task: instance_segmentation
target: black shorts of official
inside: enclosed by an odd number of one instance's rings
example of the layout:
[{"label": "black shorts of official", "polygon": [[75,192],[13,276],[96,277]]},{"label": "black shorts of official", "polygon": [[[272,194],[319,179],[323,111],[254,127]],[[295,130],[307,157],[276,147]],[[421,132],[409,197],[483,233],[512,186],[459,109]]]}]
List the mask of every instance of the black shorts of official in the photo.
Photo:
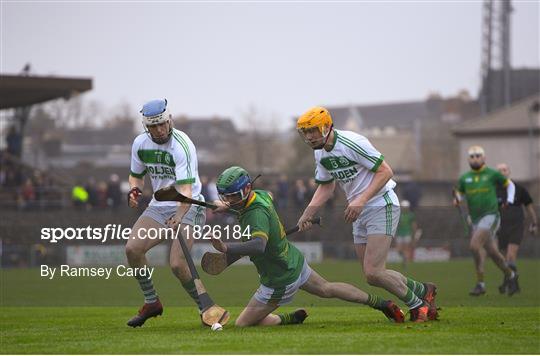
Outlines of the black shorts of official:
[{"label": "black shorts of official", "polygon": [[509,243],[520,245],[523,238],[524,232],[524,223],[519,223],[521,224],[501,225],[497,235],[498,237],[498,245],[500,250],[506,250]]}]

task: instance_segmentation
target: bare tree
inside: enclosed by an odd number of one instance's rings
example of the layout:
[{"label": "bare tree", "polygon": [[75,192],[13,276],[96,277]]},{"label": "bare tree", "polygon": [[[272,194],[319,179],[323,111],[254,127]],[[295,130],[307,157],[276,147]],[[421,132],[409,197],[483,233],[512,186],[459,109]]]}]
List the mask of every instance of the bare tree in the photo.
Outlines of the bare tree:
[{"label": "bare tree", "polygon": [[254,105],[250,105],[247,110],[242,116],[245,129],[243,142],[246,148],[243,152],[243,158],[247,165],[258,172],[274,172],[281,171],[290,157],[290,151],[286,144],[286,139],[287,133],[280,132],[278,123],[284,120],[274,113],[265,113],[261,110],[257,109]]},{"label": "bare tree", "polygon": [[53,118],[60,126],[68,128],[92,128],[96,127],[102,112],[102,106],[98,101],[92,100],[85,100],[83,95],[77,95],[67,100],[63,99],[59,99],[46,103],[42,105],[43,111]]}]

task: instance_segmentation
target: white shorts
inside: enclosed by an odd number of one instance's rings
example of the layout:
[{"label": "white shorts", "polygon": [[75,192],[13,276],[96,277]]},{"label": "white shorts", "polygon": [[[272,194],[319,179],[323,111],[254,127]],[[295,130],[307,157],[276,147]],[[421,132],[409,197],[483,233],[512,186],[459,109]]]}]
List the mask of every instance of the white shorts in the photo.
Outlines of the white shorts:
[{"label": "white shorts", "polygon": [[475,232],[479,230],[485,230],[489,231],[490,235],[491,238],[495,238],[498,230],[500,226],[500,218],[498,214],[490,214],[484,216],[473,225],[473,231]]},{"label": "white shorts", "polygon": [[306,283],[310,276],[312,271],[311,267],[308,265],[306,260],[304,260],[304,264],[301,272],[297,280],[290,284],[281,288],[272,288],[265,286],[261,284],[255,293],[253,297],[261,303],[266,304],[272,304],[280,306],[291,302],[294,296],[300,287]]},{"label": "white shorts", "polygon": [[[177,210],[177,206],[148,206],[145,210],[141,216],[146,216],[151,218],[157,222],[165,226],[166,220],[173,216]],[[184,216],[182,220],[182,224],[193,225],[191,226],[197,225],[201,226],[205,224],[206,218],[205,208],[201,206],[197,205],[191,205],[191,206]]]},{"label": "white shorts", "polygon": [[365,206],[357,220],[353,224],[353,234],[354,244],[367,244],[367,237],[373,235],[386,235],[392,237],[395,235],[400,217],[400,206],[395,204],[389,200],[389,204],[382,206]]}]

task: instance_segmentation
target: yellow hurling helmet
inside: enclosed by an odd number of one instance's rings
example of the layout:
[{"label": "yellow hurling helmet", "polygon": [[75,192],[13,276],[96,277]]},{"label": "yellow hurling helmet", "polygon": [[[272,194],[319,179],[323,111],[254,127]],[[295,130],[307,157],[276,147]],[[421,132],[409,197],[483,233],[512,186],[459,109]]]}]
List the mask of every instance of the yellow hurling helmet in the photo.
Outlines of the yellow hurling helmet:
[{"label": "yellow hurling helmet", "polygon": [[[297,129],[300,135],[304,140],[307,143],[315,149],[322,148],[326,144],[327,138],[333,126],[333,122],[329,111],[323,107],[317,106],[310,109],[299,117],[297,124]],[[323,138],[317,142],[310,141],[306,135],[308,132],[312,132],[316,127]]]}]

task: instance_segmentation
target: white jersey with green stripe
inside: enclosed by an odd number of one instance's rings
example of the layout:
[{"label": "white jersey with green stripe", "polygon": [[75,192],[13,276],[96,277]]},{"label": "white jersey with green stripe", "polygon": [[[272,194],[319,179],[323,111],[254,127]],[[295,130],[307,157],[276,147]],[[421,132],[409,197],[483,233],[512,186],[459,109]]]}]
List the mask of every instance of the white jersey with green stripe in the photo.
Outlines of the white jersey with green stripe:
[{"label": "white jersey with green stripe", "polygon": [[[337,181],[345,193],[348,201],[351,202],[369,186],[373,179],[375,173],[384,160],[384,156],[374,148],[367,138],[354,132],[334,129],[334,140],[332,150],[328,151],[321,149],[314,151],[316,164],[315,177],[316,182],[320,184],[329,183],[333,181]],[[389,202],[382,196],[387,192],[392,190],[397,184],[392,180],[389,180],[386,184],[373,198],[368,201],[367,205],[374,206],[386,206]],[[392,203],[396,205],[400,203],[392,197]],[[395,197],[392,193],[390,196]]]},{"label": "white jersey with green stripe", "polygon": [[[173,129],[172,137],[166,144],[158,144],[152,141],[148,133],[143,133],[136,137],[132,145],[131,162],[131,175],[138,178],[143,178],[147,173],[149,175],[154,192],[161,188],[175,184],[192,184],[192,199],[201,200],[201,183],[198,174],[198,164],[195,146],[185,133],[177,129]],[[158,202],[153,198],[149,205],[154,206],[175,206],[177,202]]]}]

